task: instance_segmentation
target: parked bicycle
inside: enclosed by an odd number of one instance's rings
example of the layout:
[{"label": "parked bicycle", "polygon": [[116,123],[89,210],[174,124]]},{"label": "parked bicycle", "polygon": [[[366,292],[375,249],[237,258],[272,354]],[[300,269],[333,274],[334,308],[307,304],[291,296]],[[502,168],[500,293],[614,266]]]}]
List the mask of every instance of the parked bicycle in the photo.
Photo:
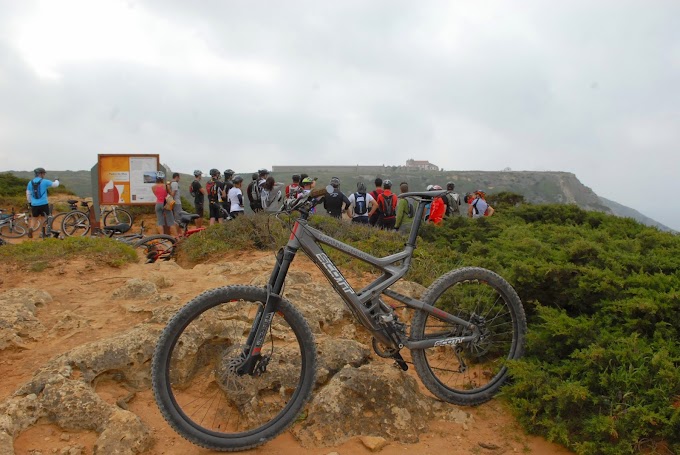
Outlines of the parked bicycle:
[{"label": "parked bicycle", "polygon": [[23,236],[27,233],[27,220],[25,219],[26,215],[22,213],[17,214],[13,208],[10,213],[6,213],[6,210],[0,208],[0,236],[10,239],[15,238],[19,238]]},{"label": "parked bicycle", "polygon": [[[80,201],[80,205],[84,210],[78,209],[78,201],[72,199],[67,201],[70,207],[70,211],[66,213],[57,215],[63,215],[63,219],[61,223],[61,229],[66,236],[83,236],[89,233],[91,228],[89,211],[90,201]],[[103,205],[100,210],[100,219],[102,228],[109,226],[121,225],[125,224],[131,227],[134,220],[133,216],[128,210],[114,205],[107,208]]]},{"label": "parked bicycle", "polygon": [[[418,201],[414,223],[404,250],[386,257],[378,258],[326,235],[308,224],[310,212],[323,192],[316,192],[284,206],[284,213],[298,212],[288,243],[276,253],[276,264],[265,287],[227,286],[206,291],[185,305],[169,322],[160,335],[152,360],[152,382],[155,399],[165,420],[182,436],[195,444],[214,450],[245,450],[262,444],[278,435],[293,423],[310,397],[315,380],[317,357],[313,334],[302,314],[282,294],[290,264],[301,249],[319,268],[356,318],[373,336],[373,348],[379,356],[393,359],[405,371],[409,365],[400,353],[404,347],[410,350],[410,358],[423,384],[439,399],[459,405],[476,405],[491,399],[508,377],[507,361],[522,356],[527,321],[520,299],[510,284],[494,272],[479,267],[466,267],[448,272],[434,281],[420,300],[388,289],[409,271],[425,205],[447,191],[402,193]],[[338,250],[377,268],[383,273],[363,289],[354,290],[319,244]],[[407,334],[407,321],[401,321],[393,308],[382,300],[382,294],[416,311]]]}]

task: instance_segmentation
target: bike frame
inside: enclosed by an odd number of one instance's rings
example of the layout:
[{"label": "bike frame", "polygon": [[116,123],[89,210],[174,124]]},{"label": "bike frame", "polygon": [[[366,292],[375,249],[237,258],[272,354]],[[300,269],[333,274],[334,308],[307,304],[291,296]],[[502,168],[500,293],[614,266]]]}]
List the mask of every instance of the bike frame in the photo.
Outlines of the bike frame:
[{"label": "bike frame", "polygon": [[[424,349],[436,346],[453,346],[478,339],[480,332],[478,327],[469,322],[417,299],[410,298],[387,288],[405,276],[409,269],[425,207],[434,198],[446,194],[446,191],[423,193],[408,193],[398,196],[418,195],[419,202],[410,235],[403,251],[381,258],[375,257],[331,237],[308,225],[308,212],[302,211],[293,228],[287,245],[277,253],[277,260],[267,286],[268,296],[267,301],[256,318],[247,343],[249,348],[246,360],[238,372],[252,374],[266,334],[277,308],[288,269],[300,248],[321,271],[326,277],[352,313],[372,334],[380,342],[393,348]],[[400,302],[413,309],[424,311],[443,321],[462,326],[471,330],[471,336],[453,337],[443,334],[435,335],[423,340],[412,340],[398,334],[398,342],[385,331],[386,324],[391,322],[392,308],[379,299],[382,294]],[[361,290],[355,291],[335,265],[322,249],[320,244],[333,248],[371,265],[383,272],[378,278]]]}]

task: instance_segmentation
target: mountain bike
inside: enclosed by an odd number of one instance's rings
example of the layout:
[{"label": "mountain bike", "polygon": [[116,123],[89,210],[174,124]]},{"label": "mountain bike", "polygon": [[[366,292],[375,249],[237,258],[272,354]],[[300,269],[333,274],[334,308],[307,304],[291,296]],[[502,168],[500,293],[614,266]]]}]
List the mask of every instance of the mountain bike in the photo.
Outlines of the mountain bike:
[{"label": "mountain bike", "polygon": [[[67,200],[70,207],[70,211],[64,214],[56,215],[64,217],[61,223],[61,229],[66,236],[80,236],[87,235],[90,231],[89,202],[84,200],[80,202],[80,206],[84,207],[84,210],[78,209],[77,200]],[[133,216],[128,210],[115,206],[111,206],[107,210],[103,205],[100,210],[100,218],[103,228],[116,225],[119,226],[125,224],[131,227],[134,220]]]},{"label": "mountain bike", "polygon": [[[358,321],[373,335],[373,348],[380,357],[391,358],[405,371],[409,365],[399,352],[408,349],[417,374],[427,389],[440,400],[460,405],[476,405],[490,400],[508,378],[507,362],[522,355],[526,329],[526,319],[520,299],[510,284],[494,272],[479,267],[466,267],[448,272],[434,281],[419,300],[388,289],[409,271],[426,204],[448,193],[444,190],[400,194],[418,201],[414,222],[404,250],[382,258],[375,257],[329,236],[309,225],[308,218],[321,192],[315,192],[283,207],[283,213],[298,213],[286,246],[277,252],[275,265],[266,287],[228,286],[206,291],[189,302],[174,315],[162,332],[156,346],[152,362],[152,383],[155,399],[164,418],[179,434],[193,443],[211,449],[228,451],[245,450],[265,443],[292,425],[309,399],[314,385],[317,362],[316,346],[311,329],[299,310],[283,296],[284,280],[297,251],[302,250],[321,271]],[[336,249],[377,268],[382,274],[362,289],[355,291],[321,247]],[[407,323],[399,319],[392,306],[382,300],[383,295],[415,310],[407,334]]]},{"label": "mountain bike", "polygon": [[0,236],[7,238],[19,238],[25,235],[27,231],[25,226],[27,225],[26,214],[18,214],[12,209],[11,213],[4,213],[5,210],[0,209]]}]

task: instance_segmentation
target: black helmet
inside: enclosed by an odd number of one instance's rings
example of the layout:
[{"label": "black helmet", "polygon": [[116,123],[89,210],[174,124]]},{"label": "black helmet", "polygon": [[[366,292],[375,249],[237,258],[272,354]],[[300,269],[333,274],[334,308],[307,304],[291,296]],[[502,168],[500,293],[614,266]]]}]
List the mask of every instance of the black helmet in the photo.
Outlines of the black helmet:
[{"label": "black helmet", "polygon": [[234,171],[231,169],[226,169],[224,172],[225,180],[227,177],[228,176],[232,176],[234,175]]},{"label": "black helmet", "polygon": [[194,176],[197,177],[202,175],[202,171],[198,170],[194,170],[193,173]]},{"label": "black helmet", "polygon": [[238,184],[242,182],[243,180],[243,178],[241,176],[237,175],[232,180],[234,184]]},{"label": "black helmet", "polygon": [[340,179],[337,177],[332,177],[330,180],[330,185],[334,187],[334,188],[338,188],[340,184]]},{"label": "black helmet", "polygon": [[452,182],[447,182],[446,187],[447,190],[453,190],[455,188],[455,184]]},{"label": "black helmet", "polygon": [[259,169],[258,172],[260,176],[268,175],[270,172],[265,168],[261,168],[263,169]]},{"label": "black helmet", "polygon": [[384,189],[388,189],[391,188],[392,184],[391,180],[385,179],[382,183]]},{"label": "black helmet", "polygon": [[362,182],[358,182],[357,185],[357,191],[360,193],[365,193],[366,191],[366,187],[364,183]]},{"label": "black helmet", "polygon": [[46,172],[44,168],[40,167],[34,169],[34,173],[36,177],[37,176],[40,174],[45,174]]},{"label": "black helmet", "polygon": [[258,173],[253,173],[252,176],[252,180],[257,180],[258,178]]},{"label": "black helmet", "polygon": [[215,177],[220,175],[220,171],[218,169],[214,168],[212,168],[209,172],[209,173],[211,177]]}]

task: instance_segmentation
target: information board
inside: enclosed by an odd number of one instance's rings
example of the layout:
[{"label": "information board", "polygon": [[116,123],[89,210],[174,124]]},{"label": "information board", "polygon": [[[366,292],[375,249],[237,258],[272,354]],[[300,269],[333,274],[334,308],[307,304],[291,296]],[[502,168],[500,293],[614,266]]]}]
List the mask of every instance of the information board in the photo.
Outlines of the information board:
[{"label": "information board", "polygon": [[156,198],[152,191],[156,178],[156,173],[159,168],[159,154],[140,154],[130,155],[118,154],[114,155],[108,154],[98,154],[99,186],[99,205],[132,205],[155,204]]}]

